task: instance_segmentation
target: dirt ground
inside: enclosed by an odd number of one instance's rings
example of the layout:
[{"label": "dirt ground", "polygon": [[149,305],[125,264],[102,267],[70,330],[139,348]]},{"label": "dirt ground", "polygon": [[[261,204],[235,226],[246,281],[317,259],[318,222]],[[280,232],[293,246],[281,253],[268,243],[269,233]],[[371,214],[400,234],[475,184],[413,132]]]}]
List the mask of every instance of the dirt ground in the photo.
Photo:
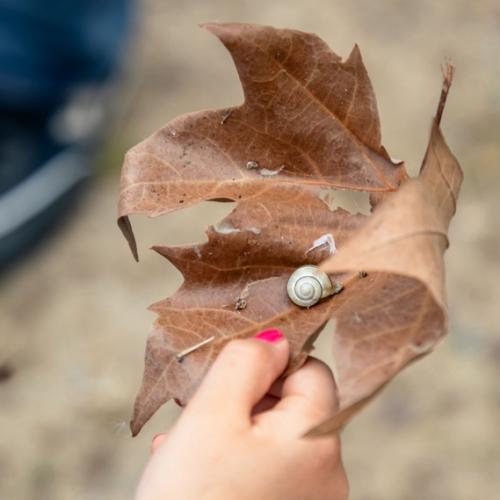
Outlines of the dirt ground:
[{"label": "dirt ground", "polygon": [[[496,500],[500,494],[500,267],[500,196],[500,3],[496,0],[379,0],[242,1],[150,0],[139,4],[137,27],[127,58],[129,71],[116,98],[117,111],[98,177],[74,217],[32,257],[0,280],[0,360],[13,370],[12,378],[0,383],[0,498],[7,500],[114,500],[130,498],[148,456],[151,436],[168,428],[179,413],[170,402],[149,422],[138,437],[131,440],[126,427],[142,374],[145,339],[154,315],[145,308],[174,292],[181,282],[180,274],[159,256],[146,250],[154,243],[187,243],[205,240],[204,228],[231,210],[227,205],[205,204],[155,220],[133,217],[142,262],[135,264],[115,224],[119,168],[125,150],[179,114],[196,110],[240,104],[243,96],[230,57],[219,41],[196,25],[207,20],[252,22],[316,32],[344,59],[358,42],[378,97],[385,145],[393,157],[404,158],[413,174],[422,160],[441,85],[440,65],[448,55],[458,67],[442,125],[447,141],[465,169],[465,181],[456,217],[452,223],[447,261],[451,333],[437,351],[399,375],[381,396],[348,426],[343,435],[344,458],[351,483],[351,500]],[[318,342],[318,355],[328,359],[330,342],[327,334]]]}]

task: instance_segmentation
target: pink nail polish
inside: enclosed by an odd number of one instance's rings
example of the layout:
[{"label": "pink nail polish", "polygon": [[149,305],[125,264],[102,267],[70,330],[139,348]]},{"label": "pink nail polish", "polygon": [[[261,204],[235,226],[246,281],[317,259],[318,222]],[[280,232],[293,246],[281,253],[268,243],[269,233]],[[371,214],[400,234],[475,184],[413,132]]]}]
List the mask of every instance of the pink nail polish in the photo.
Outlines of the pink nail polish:
[{"label": "pink nail polish", "polygon": [[283,338],[283,334],[280,330],[276,329],[267,329],[255,335],[253,338],[261,340],[272,343],[274,343],[278,341]]}]

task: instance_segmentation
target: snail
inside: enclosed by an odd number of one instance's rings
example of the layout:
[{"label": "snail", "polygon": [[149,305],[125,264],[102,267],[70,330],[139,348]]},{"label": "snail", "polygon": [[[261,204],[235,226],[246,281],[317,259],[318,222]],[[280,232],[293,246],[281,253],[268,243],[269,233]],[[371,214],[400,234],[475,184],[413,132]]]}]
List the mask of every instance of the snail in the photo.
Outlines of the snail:
[{"label": "snail", "polygon": [[307,265],[299,268],[292,273],[287,284],[287,292],[290,299],[296,304],[300,306],[309,308],[317,303],[322,299],[340,292],[343,288],[342,283],[338,282],[333,283],[327,274],[319,270],[317,266],[313,265]]}]

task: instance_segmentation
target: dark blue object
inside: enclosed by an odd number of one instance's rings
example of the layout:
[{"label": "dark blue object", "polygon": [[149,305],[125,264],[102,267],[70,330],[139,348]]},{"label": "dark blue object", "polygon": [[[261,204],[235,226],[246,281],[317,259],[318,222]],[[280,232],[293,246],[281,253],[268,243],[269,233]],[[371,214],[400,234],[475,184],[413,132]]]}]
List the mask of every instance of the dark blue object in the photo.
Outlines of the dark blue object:
[{"label": "dark blue object", "polygon": [[82,186],[91,173],[91,158],[100,134],[108,96],[108,81],[117,68],[131,18],[131,0],[0,0],[0,270],[32,247],[75,201]]},{"label": "dark blue object", "polygon": [[40,109],[47,110],[58,102],[71,88],[84,82],[101,81],[109,77],[115,67],[118,55],[129,27],[131,6],[131,0],[0,0],[0,108],[30,111]]}]

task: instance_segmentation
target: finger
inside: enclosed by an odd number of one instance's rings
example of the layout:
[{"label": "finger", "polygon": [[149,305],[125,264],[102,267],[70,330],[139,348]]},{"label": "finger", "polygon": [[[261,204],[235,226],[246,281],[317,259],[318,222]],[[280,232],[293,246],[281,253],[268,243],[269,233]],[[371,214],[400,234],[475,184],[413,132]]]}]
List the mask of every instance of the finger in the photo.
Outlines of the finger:
[{"label": "finger", "polygon": [[279,377],[271,386],[264,397],[255,405],[252,411],[253,416],[265,411],[272,409],[277,403],[281,399],[283,383],[285,379]]},{"label": "finger", "polygon": [[266,394],[254,407],[252,410],[252,416],[254,416],[271,409],[277,404],[280,399],[270,394]]},{"label": "finger", "polygon": [[154,436],[152,440],[151,447],[151,453],[154,454],[160,445],[165,439],[167,435],[167,433],[159,433]]},{"label": "finger", "polygon": [[[339,405],[336,384],[330,368],[322,362],[310,356],[304,366],[284,380],[281,393],[281,399],[275,406],[272,412],[262,415],[262,417],[273,414],[283,421],[288,423],[294,428],[300,427],[299,432],[305,431],[330,416],[338,410]],[[283,413],[289,414],[286,418]]]},{"label": "finger", "polygon": [[283,385],[286,379],[286,378],[279,377],[271,386],[267,393],[269,395],[276,397],[277,399],[281,399],[282,397],[282,393]]},{"label": "finger", "polygon": [[289,345],[282,333],[276,330],[268,330],[257,335],[255,339],[237,340],[229,343],[221,352],[209,371],[197,392],[185,410],[194,415],[201,415],[205,418],[213,416],[220,420],[221,416],[226,420],[235,421],[234,419],[243,418],[249,423],[252,409],[265,395],[272,384],[284,370],[287,364],[289,355]]},{"label": "finger", "polygon": [[327,416],[339,410],[339,405],[337,388],[333,374],[330,368],[323,362],[313,357],[308,357],[306,363],[297,371],[284,380],[282,391],[282,396],[283,408],[289,408],[293,411],[299,411],[302,409],[306,412],[318,413],[320,417]]}]

